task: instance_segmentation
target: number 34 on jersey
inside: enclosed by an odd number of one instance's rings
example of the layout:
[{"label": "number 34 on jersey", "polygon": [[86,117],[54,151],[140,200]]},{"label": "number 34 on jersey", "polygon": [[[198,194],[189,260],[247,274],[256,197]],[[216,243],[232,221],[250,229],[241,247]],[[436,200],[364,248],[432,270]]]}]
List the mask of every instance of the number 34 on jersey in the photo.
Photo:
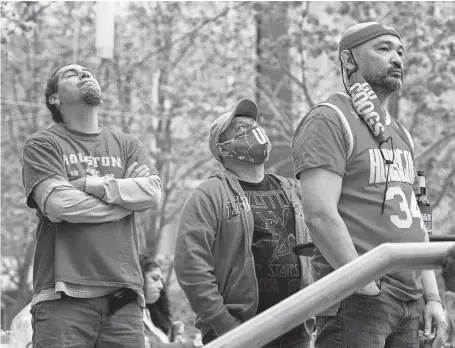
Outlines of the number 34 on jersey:
[{"label": "number 34 on jersey", "polygon": [[392,186],[387,189],[386,195],[386,201],[397,200],[399,207],[400,214],[394,214],[390,215],[390,219],[393,224],[399,228],[406,229],[411,227],[414,218],[420,219],[421,228],[425,230],[425,226],[422,219],[420,210],[417,203],[414,193],[411,193],[411,198],[409,203],[407,199],[403,190],[400,186]]}]

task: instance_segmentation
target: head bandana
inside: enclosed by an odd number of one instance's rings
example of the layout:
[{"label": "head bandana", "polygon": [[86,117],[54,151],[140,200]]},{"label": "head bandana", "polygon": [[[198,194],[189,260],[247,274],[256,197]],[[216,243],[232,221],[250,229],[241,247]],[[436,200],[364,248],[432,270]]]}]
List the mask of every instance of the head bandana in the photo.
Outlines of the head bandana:
[{"label": "head bandana", "polygon": [[[339,55],[344,50],[349,50],[358,46],[377,37],[384,35],[392,35],[397,37],[401,40],[400,34],[393,28],[385,24],[376,22],[367,22],[355,25],[347,29],[343,34],[339,44]],[[359,29],[355,30],[356,26]]]}]

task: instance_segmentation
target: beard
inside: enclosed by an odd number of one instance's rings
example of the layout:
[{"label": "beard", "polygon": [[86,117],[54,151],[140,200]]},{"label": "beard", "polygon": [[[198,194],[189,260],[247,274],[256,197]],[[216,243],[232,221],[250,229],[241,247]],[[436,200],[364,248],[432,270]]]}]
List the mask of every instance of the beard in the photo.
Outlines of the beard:
[{"label": "beard", "polygon": [[396,68],[384,68],[375,72],[370,72],[366,77],[365,75],[365,80],[371,85],[379,86],[391,92],[391,93],[397,91],[402,88],[403,84],[404,74],[402,69],[401,77],[394,77],[390,75],[392,70],[396,70]]},{"label": "beard", "polygon": [[99,87],[95,83],[91,83],[89,82],[81,86],[81,97],[84,102],[89,105],[98,106],[102,104],[102,100],[103,98],[102,93]]}]

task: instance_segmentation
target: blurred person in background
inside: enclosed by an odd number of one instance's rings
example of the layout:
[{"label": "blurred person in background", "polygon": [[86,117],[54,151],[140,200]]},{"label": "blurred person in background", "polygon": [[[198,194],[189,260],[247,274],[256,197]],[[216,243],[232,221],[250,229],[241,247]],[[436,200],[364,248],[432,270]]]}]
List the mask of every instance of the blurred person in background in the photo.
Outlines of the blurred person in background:
[{"label": "blurred person in background", "polygon": [[[197,317],[195,325],[202,331],[202,342],[206,344],[283,300],[311,283],[312,278],[308,258],[296,255],[293,251],[294,245],[308,241],[309,233],[304,221],[298,184],[295,180],[264,172],[271,149],[271,144],[263,128],[258,125],[259,112],[256,104],[251,99],[241,99],[232,110],[220,116],[212,123],[209,133],[209,147],[215,159],[223,165],[224,171],[213,175],[192,192],[184,205],[179,222],[175,253],[175,268],[177,279]],[[311,319],[287,332],[263,347],[272,348],[308,348],[315,320]]]},{"label": "blurred person in background", "polygon": [[[316,281],[383,243],[428,242],[428,237],[412,187],[416,177],[413,140],[407,130],[388,114],[385,108],[389,95],[402,87],[404,75],[403,58],[405,53],[399,32],[384,23],[368,22],[353,25],[344,32],[339,44],[339,55],[345,91],[331,95],[326,102],[317,105],[304,116],[296,129],[292,145],[296,178],[300,179],[305,217],[316,248],[312,261]],[[442,332],[447,325],[433,269],[420,271],[394,271],[368,284],[350,296],[319,314],[317,321],[318,331],[315,348],[416,348],[419,343],[419,298],[425,299],[424,320],[424,334],[428,336],[437,329]]]},{"label": "blurred person in background", "polygon": [[73,64],[64,66],[54,71],[47,83],[45,94],[46,105],[56,123],[47,129],[32,134],[26,141],[23,152],[23,179],[28,207],[36,209],[39,216],[34,257],[33,280],[34,293],[31,306],[33,332],[33,347],[38,348],[95,347],[100,348],[131,347],[144,348],[143,309],[145,305],[142,272],[140,268],[135,214],[157,206],[161,196],[161,182],[145,148],[139,140],[127,134],[111,130],[99,124],[98,109],[102,103],[102,93],[98,82],[89,70],[79,65]]},{"label": "blurred person in background", "polygon": [[144,290],[146,306],[144,310],[143,316],[145,340],[145,348],[193,348],[199,346],[192,340],[187,340],[183,338],[184,326],[184,322],[171,320],[170,306],[166,289],[164,285],[162,270],[158,263],[146,257],[141,260],[141,265],[144,277]]},{"label": "blurred person in background", "polygon": [[10,339],[9,348],[32,348],[32,340],[33,332],[31,324],[32,317],[30,312],[31,308],[31,301],[13,318],[11,323],[10,330]]}]

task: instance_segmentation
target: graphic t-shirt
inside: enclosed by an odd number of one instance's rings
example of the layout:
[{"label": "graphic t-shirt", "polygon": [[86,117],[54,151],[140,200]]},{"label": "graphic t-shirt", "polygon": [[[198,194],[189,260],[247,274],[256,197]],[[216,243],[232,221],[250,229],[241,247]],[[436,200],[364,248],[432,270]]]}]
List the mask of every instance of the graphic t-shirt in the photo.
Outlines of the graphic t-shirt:
[{"label": "graphic t-shirt", "polygon": [[[278,183],[270,176],[266,175],[263,181],[258,183],[239,182],[246,195],[254,217],[254,225],[252,247],[259,289],[259,301],[257,314],[267,309],[300,290],[301,278],[301,269],[299,257],[291,249],[296,245],[295,226],[295,217],[293,208]],[[301,327],[286,334],[297,336]]]},{"label": "graphic t-shirt", "polygon": [[[293,146],[294,165],[297,178],[303,170],[319,167],[336,173],[343,177],[340,198],[338,204],[338,211],[346,225],[357,251],[361,255],[383,243],[418,242],[425,242],[425,232],[413,189],[416,171],[414,165],[412,140],[403,127],[394,119],[387,114],[385,123],[393,140],[393,148],[389,142],[382,145],[385,158],[393,160],[393,164],[389,166],[388,184],[386,193],[387,169],[376,140],[364,122],[353,110],[350,96],[344,93],[339,93],[330,97],[326,102],[337,107],[340,111],[324,105],[313,108],[301,121],[294,135]],[[415,300],[421,297],[422,287],[419,277],[421,271],[392,271],[384,277],[384,289],[396,297],[404,301]],[[317,250],[312,260],[316,281],[334,270]],[[382,214],[382,204],[385,197],[384,211]]]},{"label": "graphic t-shirt", "polygon": [[[117,221],[102,223],[71,223],[66,221],[55,223],[42,214],[38,224],[36,239],[36,246],[33,273],[34,292],[53,287],[56,282],[63,282],[87,286],[128,287],[138,291],[143,291],[143,278],[139,263],[137,236],[133,213]],[[102,127],[98,134],[86,134],[72,131],[62,124],[56,124],[48,129],[35,133],[27,139],[24,149],[23,179],[28,205],[33,208],[38,208],[32,194],[36,185],[50,177],[56,175],[69,181],[88,175],[101,176],[109,176],[119,179],[124,178],[125,170],[136,160],[138,165],[147,164],[155,174],[157,170],[152,166],[146,150],[140,141],[128,135]]]}]

